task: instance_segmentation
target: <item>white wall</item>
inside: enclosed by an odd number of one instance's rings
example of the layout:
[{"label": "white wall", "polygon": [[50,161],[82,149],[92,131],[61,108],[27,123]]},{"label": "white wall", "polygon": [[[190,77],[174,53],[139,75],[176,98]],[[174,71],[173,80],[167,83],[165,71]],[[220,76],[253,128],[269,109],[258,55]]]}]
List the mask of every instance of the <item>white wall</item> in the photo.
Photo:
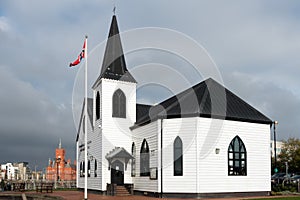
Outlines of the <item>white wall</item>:
[{"label": "white wall", "polygon": [[[136,173],[135,177],[133,177],[134,186],[134,190],[142,191],[157,192],[159,189],[159,180],[150,180],[149,176],[145,177],[140,177],[140,152],[142,143],[145,138],[147,142],[149,147],[150,157],[150,168],[158,167],[158,173],[159,171],[158,160],[160,160],[161,159],[157,157],[160,153],[160,147],[158,144],[158,132],[160,132],[159,120],[151,123],[135,129],[132,132],[132,137],[134,144],[135,142],[136,150]],[[158,177],[160,177],[159,174]]]},{"label": "white wall", "polygon": [[[10,180],[15,180],[16,178],[16,173],[15,168],[12,163],[5,163],[7,164],[2,164],[1,166],[1,170],[6,171],[7,179]],[[5,173],[4,174],[3,172],[2,177],[5,178]]]},{"label": "white wall", "polygon": [[[199,157],[198,174],[198,186],[197,190],[201,193],[232,192],[248,192],[271,191],[270,178],[271,171],[270,170],[270,153],[269,149],[270,133],[270,125],[223,120],[204,118],[198,118],[198,133],[197,142],[200,148],[198,152],[200,153]],[[228,147],[231,141],[237,134],[244,143],[247,153],[247,176],[228,176],[228,157],[227,153]],[[215,151],[216,147],[220,149],[220,153],[216,155]]]},{"label": "white wall", "polygon": [[[270,153],[269,149],[270,133],[270,129],[269,125],[242,122],[196,117],[198,118],[164,119],[163,123],[163,193],[208,193],[231,192],[249,192],[270,191]],[[133,178],[135,190],[155,192],[160,192],[160,127],[161,121],[159,120],[133,130],[133,139],[136,145],[137,156],[136,163],[136,177]],[[237,135],[242,139],[247,151],[247,176],[228,176],[228,157],[227,153],[228,147],[232,139]],[[151,150],[157,150],[150,157],[150,167],[158,167],[158,180],[150,180],[149,177],[139,177],[140,167],[140,161],[139,154],[142,142],[145,137]],[[178,135],[183,143],[183,176],[173,176],[173,142]],[[219,154],[216,154],[216,148],[220,149]]]},{"label": "white wall", "polygon": [[[105,156],[112,150],[116,147],[122,147],[126,149],[130,154],[131,152],[132,137],[129,127],[133,125],[136,119],[136,84],[134,83],[104,79],[101,80],[102,93],[101,97],[102,117],[102,173],[103,177],[102,182],[102,190],[106,190],[106,184],[111,182],[111,172],[108,168],[108,162]],[[121,89],[124,93],[126,97],[126,118],[112,118],[112,98],[113,94],[117,89]],[[132,183],[132,179],[130,173],[131,168],[129,163],[125,172],[124,170],[124,183]]]},{"label": "white wall", "polygon": [[[164,119],[163,122],[163,193],[196,193],[197,183],[197,148],[196,143],[197,131],[197,118],[181,118],[177,119]],[[183,176],[174,176],[173,153],[173,145],[174,141],[177,136],[181,138],[183,145]]]},{"label": "white wall", "polygon": [[[90,122],[90,120],[88,116],[87,128],[88,136],[87,134],[88,152],[88,160],[90,160],[90,167],[91,165],[90,171],[91,169],[90,177],[88,177],[88,189],[92,189],[96,190],[100,188],[101,188],[102,179],[101,174],[101,155],[102,157],[101,150],[101,133],[98,131],[94,131],[99,129],[98,127],[98,129],[92,126],[93,122]],[[83,188],[85,187],[84,182],[84,177],[80,177],[80,163],[85,160],[84,154],[86,149],[84,147],[84,151],[80,151],[83,147],[80,148],[80,146],[84,146],[85,141],[84,138],[83,128],[84,118],[82,118],[81,121],[80,131],[78,140],[76,145],[77,151],[76,153],[77,157],[77,167],[76,165],[77,171],[77,187],[79,188]],[[98,164],[97,177],[94,176],[95,172],[94,171],[94,163],[96,158],[98,162]]]}]

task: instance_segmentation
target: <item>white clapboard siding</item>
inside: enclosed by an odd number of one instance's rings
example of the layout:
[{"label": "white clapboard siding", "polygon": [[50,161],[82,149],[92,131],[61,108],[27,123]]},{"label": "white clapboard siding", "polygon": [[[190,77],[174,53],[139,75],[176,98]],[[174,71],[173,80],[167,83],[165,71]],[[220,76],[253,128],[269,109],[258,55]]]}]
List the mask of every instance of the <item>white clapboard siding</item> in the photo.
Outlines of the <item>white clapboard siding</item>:
[{"label": "white clapboard siding", "polygon": [[79,150],[79,144],[77,140],[76,143],[76,162],[77,160],[76,167],[76,187],[79,188],[79,169],[80,171],[79,166],[78,160]]},{"label": "white clapboard siding", "polygon": [[[136,115],[136,84],[134,83],[118,81],[106,79],[102,79],[101,83],[102,87],[101,103],[102,111],[101,109],[102,125],[102,162],[101,160],[102,167],[102,186],[101,190],[106,190],[107,183],[111,183],[111,172],[109,169],[108,162],[105,157],[108,153],[116,147],[124,147],[130,154],[131,150],[132,137],[129,127],[133,125],[135,121]],[[112,98],[114,93],[117,89],[121,89],[124,93],[126,97],[126,118],[112,118]],[[124,171],[124,183],[132,183],[130,172],[130,167],[126,166],[128,167],[126,171]]]},{"label": "white clapboard siding", "polygon": [[[95,121],[95,126],[93,130],[88,136],[88,148],[89,146],[88,153],[88,159],[90,159],[91,165],[91,174],[89,178],[88,176],[88,189],[97,190],[102,187],[102,174],[100,173],[102,170],[102,152],[101,154],[102,144],[101,130],[99,127],[99,120]],[[95,159],[97,162],[97,177],[95,177]]]},{"label": "white clapboard siding", "polygon": [[[164,119],[163,122],[163,193],[195,193],[197,184],[196,179],[197,175],[196,166],[196,162],[197,160],[195,156],[196,154],[196,126],[197,122],[196,118],[180,118],[176,119]],[[183,176],[174,176],[173,155],[173,145],[174,141],[177,136],[181,138],[183,145]]]},{"label": "white clapboard siding", "polygon": [[132,132],[132,139],[135,144],[136,148],[136,174],[134,178],[133,176],[134,186],[134,190],[141,191],[153,192],[157,192],[158,190],[158,180],[151,180],[150,177],[140,177],[140,152],[142,143],[144,139],[146,139],[149,147],[150,155],[150,168],[158,168],[158,154],[159,150],[158,143],[158,133],[160,130],[159,125],[159,121],[156,121],[151,123],[135,129]]},{"label": "white clapboard siding", "polygon": [[[200,193],[236,192],[248,192],[269,191],[271,190],[270,185],[270,153],[269,149],[270,133],[270,125],[223,120],[204,118],[198,118],[198,136],[197,142],[199,146],[199,150],[198,181],[198,186],[197,191]],[[247,153],[247,176],[228,176],[228,147],[232,139],[237,135],[243,140]],[[215,150],[216,148],[220,149],[219,154],[216,154]]]},{"label": "white clapboard siding", "polygon": [[[80,163],[83,161],[85,161],[85,156],[84,158],[86,148],[84,147],[85,143],[84,132],[83,133],[84,125],[83,127],[84,122],[84,118],[83,116],[80,123],[81,123],[79,136],[76,147],[77,147],[77,185],[79,188],[83,188],[85,187],[84,182],[84,177],[80,177]],[[94,138],[93,128],[91,124],[94,122],[90,122],[90,118],[88,116],[87,118],[87,129],[88,135],[87,139],[88,143],[88,153],[90,156],[88,156],[88,160],[90,160],[91,164],[91,177],[88,177],[88,188],[91,189],[91,187],[95,185],[95,181],[92,180],[92,177],[94,177],[93,170],[94,172],[94,164],[90,157],[92,155],[93,157],[97,157],[95,152],[96,152],[93,147],[93,142],[95,143],[99,143],[97,140],[97,138]],[[83,152],[79,150],[82,149],[84,148]],[[82,146],[81,148],[79,147]]]}]

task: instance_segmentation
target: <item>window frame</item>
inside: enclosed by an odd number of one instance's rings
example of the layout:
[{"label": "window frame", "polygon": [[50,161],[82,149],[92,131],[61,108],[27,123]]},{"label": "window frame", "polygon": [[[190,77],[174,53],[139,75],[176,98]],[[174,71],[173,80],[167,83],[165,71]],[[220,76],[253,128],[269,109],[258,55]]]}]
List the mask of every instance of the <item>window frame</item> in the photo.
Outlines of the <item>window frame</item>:
[{"label": "window frame", "polygon": [[84,164],[82,160],[80,163],[80,172],[79,173],[80,177],[83,177],[83,166]]},{"label": "window frame", "polygon": [[95,158],[94,163],[94,177],[97,177],[97,168],[98,168],[97,164],[97,160]]},{"label": "window frame", "polygon": [[126,97],[124,93],[121,89],[117,89],[114,93],[112,99],[112,117],[121,118],[126,118]]},{"label": "window frame", "polygon": [[91,177],[91,167],[90,160],[88,160],[88,167],[87,174],[88,172],[88,177]]},{"label": "window frame", "polygon": [[228,147],[228,176],[247,176],[247,153],[246,148],[243,142],[239,136],[235,136],[231,141]]},{"label": "window frame", "polygon": [[[178,136],[177,136],[174,141],[173,144],[173,175],[176,176],[183,176],[183,144],[181,138]],[[177,168],[179,167],[180,169]]]},{"label": "window frame", "polygon": [[131,164],[131,177],[135,177],[136,175],[136,147],[134,142],[133,141],[132,146],[131,152],[133,157]]},{"label": "window frame", "polygon": [[141,146],[140,155],[140,175],[141,177],[146,176],[150,176],[150,152],[148,142],[144,139]]}]

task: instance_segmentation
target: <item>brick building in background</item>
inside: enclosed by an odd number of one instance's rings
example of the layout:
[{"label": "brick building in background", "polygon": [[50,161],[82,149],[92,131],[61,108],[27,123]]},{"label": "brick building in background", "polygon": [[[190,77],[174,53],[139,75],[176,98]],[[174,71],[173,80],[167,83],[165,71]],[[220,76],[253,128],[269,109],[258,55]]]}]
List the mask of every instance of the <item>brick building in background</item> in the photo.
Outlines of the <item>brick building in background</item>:
[{"label": "brick building in background", "polygon": [[49,159],[48,165],[46,171],[46,180],[53,181],[57,180],[62,181],[75,181],[76,179],[76,162],[75,160],[73,164],[71,163],[71,159],[65,160],[65,149],[61,147],[61,142],[60,140],[59,146],[56,150],[55,155],[55,159],[53,160]]}]

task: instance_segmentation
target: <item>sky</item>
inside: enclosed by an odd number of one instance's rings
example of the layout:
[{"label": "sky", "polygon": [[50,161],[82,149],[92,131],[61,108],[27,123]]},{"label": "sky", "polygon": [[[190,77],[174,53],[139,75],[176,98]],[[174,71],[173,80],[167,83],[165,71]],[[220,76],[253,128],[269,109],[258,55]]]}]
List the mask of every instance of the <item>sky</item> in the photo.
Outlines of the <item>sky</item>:
[{"label": "sky", "polygon": [[[196,0],[184,1],[176,0],[168,1],[154,0],[150,1],[130,0],[126,1],[114,0],[53,0],[49,1],[31,0],[0,0],[0,7],[0,142],[0,163],[25,161],[30,163],[31,168],[45,169],[49,158],[55,158],[55,151],[61,138],[63,146],[66,150],[66,157],[74,160],[77,129],[76,118],[74,121],[72,109],[74,93],[81,91],[74,86],[79,79],[82,66],[69,68],[68,64],[73,61],[81,50],[84,37],[87,33],[89,37],[89,48],[93,49],[106,40],[115,4],[120,31],[128,31],[148,27],[158,27],[179,32],[189,37],[204,48],[216,65],[225,86],[230,90],[270,118],[279,122],[276,128],[277,139],[284,140],[290,137],[300,138],[298,127],[300,120],[300,61],[299,57],[300,47],[300,2],[296,0],[256,0],[240,1],[234,0],[222,1],[210,0],[202,1]],[[126,55],[128,69],[133,71],[135,63],[150,64],[153,59],[164,66],[175,69],[176,65],[191,67],[187,63],[165,52],[157,53],[157,51],[146,50]],[[137,102],[154,104],[168,97],[173,91],[158,87],[154,84],[143,87],[138,83]],[[147,74],[148,78],[156,80],[163,79],[167,76],[162,71]],[[183,75],[193,83],[201,82],[204,77],[196,77],[184,69],[187,73]],[[97,76],[101,65],[100,61],[93,74]],[[136,75],[139,81],[144,77]],[[138,63],[134,58],[141,58]],[[91,75],[90,82],[95,81]]]}]

